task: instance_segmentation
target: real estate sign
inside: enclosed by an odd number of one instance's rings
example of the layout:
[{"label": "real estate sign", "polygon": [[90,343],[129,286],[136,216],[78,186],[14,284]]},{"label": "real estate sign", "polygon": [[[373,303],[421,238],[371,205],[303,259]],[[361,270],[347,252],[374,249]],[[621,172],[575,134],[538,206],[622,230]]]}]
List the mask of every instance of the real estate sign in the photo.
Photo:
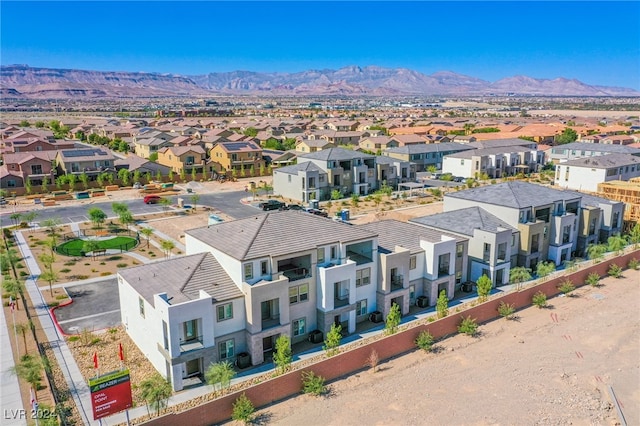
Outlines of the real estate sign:
[{"label": "real estate sign", "polygon": [[122,411],[132,406],[132,398],[129,369],[115,371],[89,380],[93,417],[96,420]]}]

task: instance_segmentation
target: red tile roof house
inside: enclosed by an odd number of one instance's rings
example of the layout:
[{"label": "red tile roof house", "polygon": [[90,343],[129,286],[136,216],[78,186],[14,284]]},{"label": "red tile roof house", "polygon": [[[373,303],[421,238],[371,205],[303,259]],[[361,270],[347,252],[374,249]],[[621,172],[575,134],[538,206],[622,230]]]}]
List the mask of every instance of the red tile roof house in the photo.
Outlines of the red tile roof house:
[{"label": "red tile roof house", "polygon": [[[52,166],[52,160],[54,160],[57,152],[53,151],[40,151],[38,152],[25,152],[6,154],[4,157],[4,164],[1,168],[7,171],[3,175],[10,175],[14,177],[14,182],[10,187],[23,187],[26,180],[29,179],[32,185],[41,185],[45,176],[51,184],[55,179],[55,170]],[[3,179],[2,188],[5,189],[5,183],[9,188],[9,183]]]},{"label": "red tile roof house", "polygon": [[38,137],[29,137],[27,138],[13,138],[4,140],[0,149],[4,153],[30,152],[43,151],[53,151],[61,149],[69,149],[74,147],[75,145],[73,141],[61,140],[57,141],[54,139],[52,143],[49,140]]}]

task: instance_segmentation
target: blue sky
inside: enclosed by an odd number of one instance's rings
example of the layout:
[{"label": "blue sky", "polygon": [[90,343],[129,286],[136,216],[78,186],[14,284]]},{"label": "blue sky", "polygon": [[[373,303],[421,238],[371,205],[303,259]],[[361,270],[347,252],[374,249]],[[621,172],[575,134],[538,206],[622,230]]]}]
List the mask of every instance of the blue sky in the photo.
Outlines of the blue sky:
[{"label": "blue sky", "polygon": [[1,1],[1,63],[5,65],[18,63],[41,67],[128,71],[164,72],[188,75],[237,70],[294,72],[309,69],[339,68],[350,65],[410,68],[428,74],[445,69],[491,81],[515,75],[526,75],[537,78],[573,77],[588,84],[631,87],[640,91],[640,2],[557,2],[461,1],[439,2],[266,2],[185,2],[163,1],[123,2],[91,1],[57,2]]}]

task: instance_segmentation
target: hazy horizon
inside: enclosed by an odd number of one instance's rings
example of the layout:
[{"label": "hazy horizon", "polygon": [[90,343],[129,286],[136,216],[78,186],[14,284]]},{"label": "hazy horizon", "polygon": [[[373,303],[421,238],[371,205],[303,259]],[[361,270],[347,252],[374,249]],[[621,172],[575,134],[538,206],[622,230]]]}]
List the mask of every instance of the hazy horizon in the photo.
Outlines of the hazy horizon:
[{"label": "hazy horizon", "polygon": [[338,69],[350,66],[412,69],[428,75],[441,71],[449,71],[493,82],[503,78],[521,75],[539,79],[576,79],[588,85],[627,87],[640,91],[640,5],[636,2],[431,2],[189,2],[159,1],[127,2],[59,2],[2,1],[1,65],[24,64],[34,67],[111,71],[147,72],[181,75],[198,75],[213,72],[247,71],[277,73],[294,73],[308,70]]}]

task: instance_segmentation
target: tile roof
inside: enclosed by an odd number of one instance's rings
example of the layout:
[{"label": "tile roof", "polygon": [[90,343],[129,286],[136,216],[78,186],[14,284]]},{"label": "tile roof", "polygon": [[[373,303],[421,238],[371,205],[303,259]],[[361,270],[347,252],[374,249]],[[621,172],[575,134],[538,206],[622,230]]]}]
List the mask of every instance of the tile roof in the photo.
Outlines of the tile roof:
[{"label": "tile roof", "polygon": [[304,162],[289,166],[279,167],[273,171],[279,173],[284,173],[293,175],[297,175],[301,171],[319,171],[324,173],[324,171],[314,163],[310,161]]},{"label": "tile roof", "polygon": [[84,161],[105,160],[114,160],[115,158],[112,153],[108,150],[103,149],[99,148],[94,149],[90,148],[88,149],[81,149],[59,150],[58,152],[63,161],[69,161],[80,162]]},{"label": "tile roof", "polygon": [[438,152],[455,152],[473,149],[473,147],[467,146],[470,144],[461,144],[453,142],[446,142],[448,143],[424,144],[412,144],[401,147],[387,149],[384,151],[389,153],[410,154],[416,154]]},{"label": "tile roof", "polygon": [[197,228],[186,231],[187,234],[236,259],[241,260],[254,259],[269,256],[280,256],[313,249],[319,246],[333,243],[354,241],[375,238],[375,234],[363,229],[304,212],[297,211],[268,212],[247,218],[223,223],[210,227]]},{"label": "tile roof", "polygon": [[420,245],[420,240],[425,240],[434,243],[442,241],[441,236],[453,237],[457,242],[467,240],[456,235],[445,232],[434,230],[417,225],[390,219],[361,225],[357,225],[359,227],[378,234],[378,248],[379,252],[383,252],[390,253],[394,251],[395,246],[400,246],[410,250],[412,254],[424,250]]},{"label": "tile roof", "polygon": [[451,154],[447,155],[447,157],[466,159],[470,159],[475,156],[484,156],[506,154],[526,152],[531,152],[532,149],[520,146],[507,146],[503,147],[497,147],[471,150],[458,152]]},{"label": "tile roof", "polygon": [[179,257],[135,267],[120,270],[119,274],[126,281],[148,302],[153,305],[153,298],[155,294],[166,292],[172,304],[180,303],[199,298],[199,291],[204,290],[216,301],[228,300],[242,296],[242,293],[214,257],[209,253],[200,253],[192,255]]},{"label": "tile roof", "polygon": [[563,191],[554,189],[540,185],[517,181],[511,181],[494,185],[489,185],[446,194],[445,197],[457,198],[467,200],[503,206],[518,209],[528,207],[550,204],[557,201],[564,200],[573,200],[579,197],[569,191]]},{"label": "tile roof", "polygon": [[503,147],[522,146],[536,145],[536,143],[528,140],[516,138],[509,138],[505,139],[491,139],[480,141],[470,142],[468,145],[474,148],[482,149],[487,148]]},{"label": "tile roof", "polygon": [[627,154],[615,153],[598,156],[575,159],[560,163],[563,166],[574,166],[592,168],[605,169],[636,164],[640,164],[640,157]]},{"label": "tile roof", "polygon": [[475,206],[467,208],[426,216],[410,219],[411,222],[446,231],[448,231],[464,235],[473,236],[474,230],[478,229],[489,232],[497,232],[499,228],[509,229],[515,231],[513,227],[480,207]]},{"label": "tile roof", "polygon": [[595,143],[574,142],[553,147],[552,153],[556,153],[557,150],[591,151],[617,153],[625,153],[633,155],[640,155],[640,149],[634,148],[628,146],[622,145],[605,144]]},{"label": "tile roof", "polygon": [[328,161],[332,160],[339,161],[343,160],[362,159],[375,158],[375,156],[356,151],[346,149],[342,148],[329,148],[323,150],[303,155],[299,155],[298,158],[303,159],[309,159],[324,160]]}]

